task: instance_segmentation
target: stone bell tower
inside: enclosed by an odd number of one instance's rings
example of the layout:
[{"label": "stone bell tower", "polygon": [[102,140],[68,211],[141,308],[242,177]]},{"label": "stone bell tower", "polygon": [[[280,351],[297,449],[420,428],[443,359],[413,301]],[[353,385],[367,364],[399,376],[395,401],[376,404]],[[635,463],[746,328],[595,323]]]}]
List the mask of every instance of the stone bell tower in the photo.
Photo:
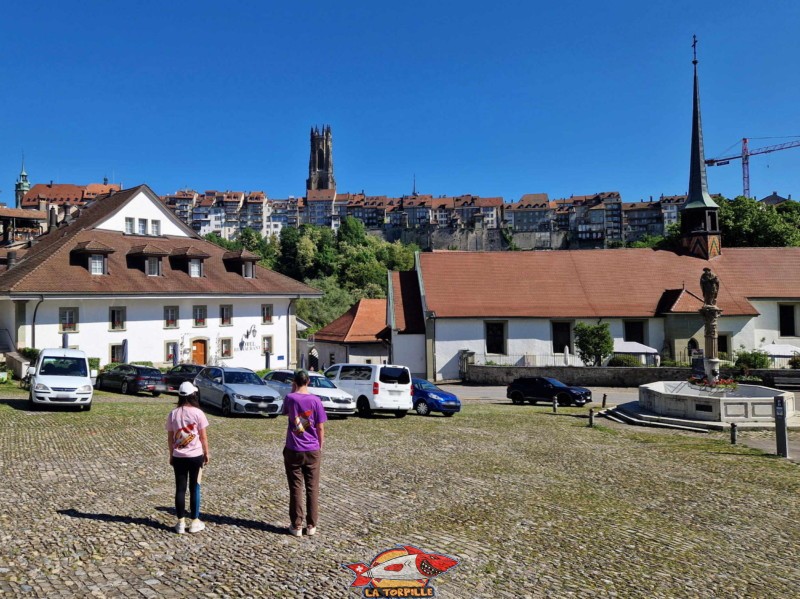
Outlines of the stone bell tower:
[{"label": "stone bell tower", "polygon": [[312,126],[310,137],[310,148],[309,175],[306,186],[306,190],[336,189],[333,166],[332,151],[332,140],[331,127],[323,125],[322,129]]},{"label": "stone bell tower", "polygon": [[683,248],[688,254],[707,260],[721,254],[721,237],[719,227],[719,207],[708,193],[706,168],[704,153],[697,68],[696,47],[697,41],[695,36],[693,44],[694,51],[694,90],[689,189],[686,201],[681,213],[681,231]]}]

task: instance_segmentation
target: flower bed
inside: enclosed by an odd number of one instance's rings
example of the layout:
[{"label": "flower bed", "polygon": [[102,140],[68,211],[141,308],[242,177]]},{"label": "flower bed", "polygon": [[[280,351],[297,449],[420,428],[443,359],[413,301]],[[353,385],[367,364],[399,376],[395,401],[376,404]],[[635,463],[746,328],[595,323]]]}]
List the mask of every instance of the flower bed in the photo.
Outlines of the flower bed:
[{"label": "flower bed", "polygon": [[732,390],[736,389],[738,387],[738,383],[733,379],[719,379],[716,381],[711,381],[704,377],[699,377],[691,376],[688,380],[689,385],[695,388],[708,392]]}]

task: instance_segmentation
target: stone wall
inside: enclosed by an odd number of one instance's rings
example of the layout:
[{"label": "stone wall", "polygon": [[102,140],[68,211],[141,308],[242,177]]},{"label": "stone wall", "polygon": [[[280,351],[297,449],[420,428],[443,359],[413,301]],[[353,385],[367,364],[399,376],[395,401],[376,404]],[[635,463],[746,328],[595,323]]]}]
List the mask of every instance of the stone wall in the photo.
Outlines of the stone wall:
[{"label": "stone wall", "polygon": [[[483,385],[507,385],[515,378],[525,376],[529,377],[540,376],[555,378],[569,385],[592,387],[637,387],[641,385],[661,381],[683,381],[688,379],[691,374],[691,368],[669,367],[585,367],[563,366],[539,367],[494,366],[468,365],[464,382],[468,384]],[[800,371],[787,369],[760,369],[750,371],[750,375],[760,377],[765,386],[774,387],[774,377],[797,377],[797,384],[800,385]],[[721,376],[732,377],[737,373],[722,371]]]}]

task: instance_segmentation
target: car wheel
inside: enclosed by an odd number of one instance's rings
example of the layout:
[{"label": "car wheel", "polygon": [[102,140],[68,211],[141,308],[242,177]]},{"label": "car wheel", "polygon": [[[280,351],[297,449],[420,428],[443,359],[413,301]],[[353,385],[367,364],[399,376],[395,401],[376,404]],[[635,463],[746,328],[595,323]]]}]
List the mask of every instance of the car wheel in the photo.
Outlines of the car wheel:
[{"label": "car wheel", "polygon": [[28,407],[30,411],[35,411],[39,409],[39,404],[35,403],[34,401],[32,392],[29,393],[28,403]]},{"label": "car wheel", "polygon": [[368,418],[372,416],[372,411],[367,398],[363,396],[358,399],[357,404],[357,409],[359,416],[364,418]]},{"label": "car wheel", "polygon": [[231,415],[231,407],[230,400],[226,395],[222,401],[222,406],[221,408],[223,416],[230,417]]},{"label": "car wheel", "polygon": [[430,414],[430,409],[425,401],[419,401],[414,407],[417,413],[422,416],[426,416]]},{"label": "car wheel", "polygon": [[127,381],[123,381],[120,388],[120,393],[124,394],[128,394],[129,388],[128,382]]},{"label": "car wheel", "polygon": [[81,409],[84,411],[90,411],[92,407],[92,403],[91,402],[87,405],[81,406]]},{"label": "car wheel", "polygon": [[568,406],[572,403],[572,399],[568,394],[562,393],[563,394],[559,394],[556,398],[557,401],[560,406]]},{"label": "car wheel", "polygon": [[522,393],[518,391],[514,391],[511,395],[511,399],[513,404],[524,404],[524,397]]},{"label": "car wheel", "polygon": [[160,392],[152,392],[152,394],[154,398],[158,398],[161,394]]},{"label": "car wheel", "polygon": [[407,415],[407,411],[405,410],[398,410],[394,412],[395,417],[398,418],[403,418]]}]

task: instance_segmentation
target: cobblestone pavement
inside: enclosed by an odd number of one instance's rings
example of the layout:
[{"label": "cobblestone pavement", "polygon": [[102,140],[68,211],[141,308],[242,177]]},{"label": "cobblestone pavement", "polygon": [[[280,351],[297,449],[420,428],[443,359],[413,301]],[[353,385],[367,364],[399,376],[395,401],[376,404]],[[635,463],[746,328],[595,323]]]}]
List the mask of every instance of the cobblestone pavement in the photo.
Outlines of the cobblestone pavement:
[{"label": "cobblestone pavement", "polygon": [[502,597],[795,597],[800,581],[800,471],[797,465],[726,443],[722,436],[605,427],[587,428],[586,409],[569,409],[552,416],[548,408],[468,400],[457,416],[331,420],[322,473],[322,519],[317,537],[296,538],[287,536],[287,493],[281,461],[284,420],[209,417],[213,460],[204,477],[202,512],[208,528],[197,536],[172,534],[172,473],[167,464],[163,421],[174,400],[101,395],[91,412],[48,411],[28,412],[22,399],[0,399],[0,595],[34,597],[357,597],[348,587],[353,577],[339,565],[370,560],[379,552],[402,543],[458,557],[460,565],[435,580],[437,595],[444,598]]}]

